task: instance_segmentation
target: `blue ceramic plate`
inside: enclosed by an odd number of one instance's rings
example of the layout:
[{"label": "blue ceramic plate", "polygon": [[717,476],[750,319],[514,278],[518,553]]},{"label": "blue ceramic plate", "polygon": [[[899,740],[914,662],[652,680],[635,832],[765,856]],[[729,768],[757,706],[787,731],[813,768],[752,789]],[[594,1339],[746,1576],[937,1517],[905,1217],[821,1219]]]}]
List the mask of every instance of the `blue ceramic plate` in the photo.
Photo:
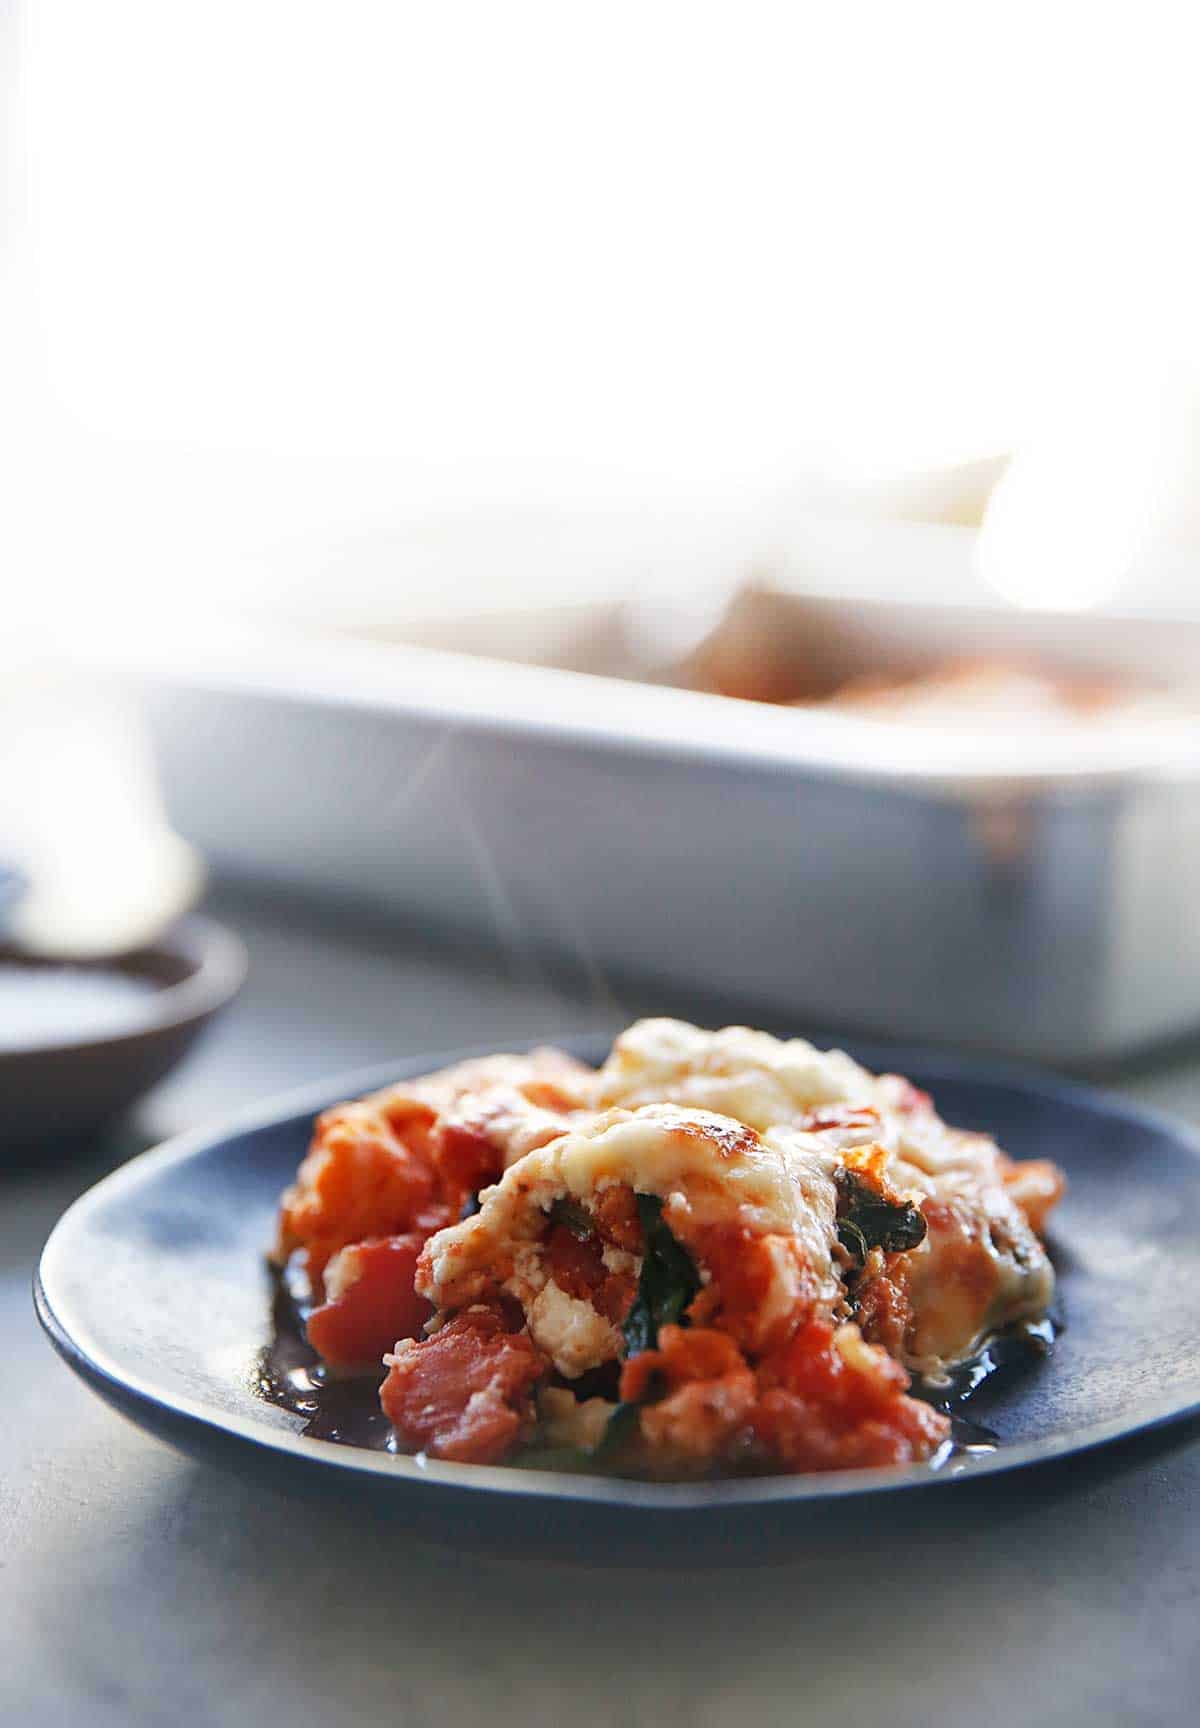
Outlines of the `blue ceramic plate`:
[{"label": "blue ceramic plate", "polygon": [[[945,1486],[1064,1458],[1200,1411],[1200,1143],[1180,1125],[1088,1090],[926,1053],[857,1049],[864,1062],[910,1073],[954,1123],[990,1130],[1018,1157],[1051,1156],[1066,1169],[1070,1186],[1050,1244],[1059,1269],[1062,1331],[1050,1359],[994,1376],[971,1401],[970,1414],[996,1434],[998,1445],[955,1470],[907,1469],[691,1484],[638,1482],[537,1470],[430,1463],[305,1434],[306,1419],[264,1400],[260,1392],[264,1357],[272,1342],[270,1285],[263,1257],[279,1196],[306,1148],[314,1112],[335,1101],[473,1053],[441,1053],[343,1077],[219,1127],[150,1151],[95,1186],[65,1214],[45,1247],[34,1289],[40,1319],[67,1364],[130,1418],[181,1447],[263,1475],[274,1486],[306,1480],[345,1496],[365,1494],[421,1523],[432,1516],[443,1532],[496,1514],[540,1527],[571,1516],[609,1533],[623,1520],[738,1519],[758,1508],[772,1523],[815,1501]],[[603,1053],[594,1040],[571,1043],[578,1054],[597,1061]]]}]

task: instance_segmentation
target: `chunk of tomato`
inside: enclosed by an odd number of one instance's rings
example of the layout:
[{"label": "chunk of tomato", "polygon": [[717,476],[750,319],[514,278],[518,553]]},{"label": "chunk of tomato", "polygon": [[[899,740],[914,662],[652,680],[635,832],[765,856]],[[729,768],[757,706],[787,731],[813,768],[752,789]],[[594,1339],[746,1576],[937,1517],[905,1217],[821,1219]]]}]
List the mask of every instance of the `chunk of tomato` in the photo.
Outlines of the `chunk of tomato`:
[{"label": "chunk of tomato", "polygon": [[414,1451],[422,1450],[437,1458],[474,1463],[497,1463],[513,1448],[531,1414],[531,1390],[546,1368],[526,1332],[510,1333],[503,1316],[491,1309],[470,1309],[456,1317],[432,1337],[400,1350],[381,1389],[381,1404],[404,1447]]},{"label": "chunk of tomato", "polygon": [[327,1270],[328,1288],[338,1292],[310,1313],[306,1327],[309,1343],[327,1363],[342,1367],[381,1363],[382,1357],[401,1339],[418,1338],[432,1313],[431,1305],[414,1290],[414,1270],[426,1237],[416,1232],[357,1243],[344,1249],[336,1262]]}]

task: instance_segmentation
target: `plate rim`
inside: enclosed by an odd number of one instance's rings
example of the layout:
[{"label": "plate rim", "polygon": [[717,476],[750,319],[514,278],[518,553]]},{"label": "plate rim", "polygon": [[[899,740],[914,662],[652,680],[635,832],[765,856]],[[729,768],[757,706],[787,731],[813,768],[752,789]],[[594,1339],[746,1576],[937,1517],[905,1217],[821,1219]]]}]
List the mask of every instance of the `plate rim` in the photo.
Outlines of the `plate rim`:
[{"label": "plate rim", "polygon": [[[657,1483],[625,1478],[426,1460],[319,1439],[213,1407],[186,1395],[166,1394],[91,1341],[77,1315],[74,1329],[54,1305],[55,1262],[73,1231],[86,1227],[90,1213],[114,1192],[135,1191],[177,1165],[198,1160],[233,1137],[289,1123],[339,1100],[476,1055],[493,1053],[494,1046],[472,1046],[395,1058],[306,1083],[175,1136],[127,1161],[84,1191],[60,1216],[43,1246],[33,1277],[33,1301],[39,1322],[61,1359],[94,1391],[139,1423],[234,1442],[308,1466],[332,1468],[339,1476],[397,1483],[400,1494],[420,1487],[665,1514],[715,1513],[735,1508],[829,1500],[982,1481],[1075,1456],[1200,1415],[1200,1377],[1191,1398],[1181,1404],[1178,1395],[1146,1400],[1133,1415],[1080,1427],[1060,1436],[1006,1445],[960,1471],[931,1470],[925,1465],[774,1476],[702,1483]],[[922,1047],[890,1046],[852,1040],[855,1050],[886,1053],[901,1072],[915,1070],[925,1079],[989,1083],[1166,1134],[1200,1165],[1200,1131],[1169,1113],[1045,1071]],[[516,1052],[549,1043],[581,1055],[605,1046],[606,1033],[559,1034],[511,1041]]]}]

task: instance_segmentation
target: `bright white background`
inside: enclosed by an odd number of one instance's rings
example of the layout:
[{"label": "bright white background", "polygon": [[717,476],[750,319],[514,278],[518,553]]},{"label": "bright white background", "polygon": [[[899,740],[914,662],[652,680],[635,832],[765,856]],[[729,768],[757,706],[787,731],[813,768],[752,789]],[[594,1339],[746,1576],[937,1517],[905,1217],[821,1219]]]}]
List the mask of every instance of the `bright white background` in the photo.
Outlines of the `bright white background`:
[{"label": "bright white background", "polygon": [[[86,4],[0,0],[0,93],[4,102],[3,295],[0,323],[0,629],[123,631],[166,612],[189,628],[247,613],[387,614],[448,583],[501,596],[521,586],[519,547],[558,520],[577,524],[560,580],[586,587],[587,523],[688,521],[717,538],[812,485],[1019,447],[1065,419],[1103,448],[1124,414],[1128,378],[1184,376],[1196,351],[1197,64],[1187,7],[1061,5],[834,6],[324,3]],[[1177,569],[1117,598],[1191,604],[1188,574]],[[1073,476],[1072,511],[1113,489],[1089,456]],[[442,535],[445,557],[410,556]]]}]

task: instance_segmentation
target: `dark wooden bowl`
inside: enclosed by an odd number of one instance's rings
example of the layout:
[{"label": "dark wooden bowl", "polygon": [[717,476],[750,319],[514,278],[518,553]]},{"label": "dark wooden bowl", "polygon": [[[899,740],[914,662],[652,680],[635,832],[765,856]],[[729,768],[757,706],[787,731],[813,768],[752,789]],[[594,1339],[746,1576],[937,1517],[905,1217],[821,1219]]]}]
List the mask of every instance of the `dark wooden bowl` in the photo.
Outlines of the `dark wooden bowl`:
[{"label": "dark wooden bowl", "polygon": [[[154,946],[102,961],[80,961],[79,966],[124,973],[152,984],[128,1030],[100,1036],[0,1050],[0,1155],[24,1154],[79,1139],[125,1111],[179,1061],[206,1023],[236,994],[245,974],[246,954],[237,936],[202,917],[182,919]],[[0,964],[34,967],[64,965],[63,960],[41,961],[0,942]]]}]

